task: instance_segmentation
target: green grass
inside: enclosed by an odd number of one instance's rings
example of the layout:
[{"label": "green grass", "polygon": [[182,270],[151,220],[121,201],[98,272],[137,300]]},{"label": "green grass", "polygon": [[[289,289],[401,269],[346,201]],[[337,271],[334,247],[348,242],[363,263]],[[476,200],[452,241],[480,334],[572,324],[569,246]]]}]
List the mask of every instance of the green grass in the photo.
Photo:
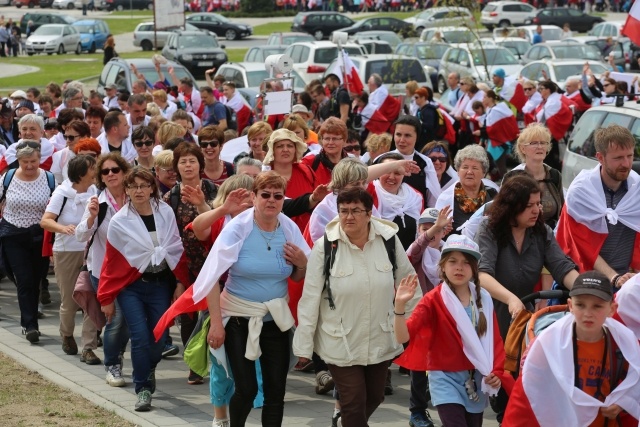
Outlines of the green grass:
[{"label": "green grass", "polygon": [[270,33],[277,32],[287,32],[291,31],[291,22],[273,22],[264,24],[253,27],[253,34],[261,36],[268,36],[272,34]]},{"label": "green grass", "polygon": [[149,10],[145,10],[133,9],[135,10],[113,11],[112,10],[111,15],[117,17],[121,17],[142,16],[148,16],[152,18],[153,18],[153,11]]},{"label": "green grass", "polygon": [[[149,19],[133,19],[111,18],[106,18],[105,21],[108,24],[110,32],[115,35],[133,32],[139,23],[149,21]],[[154,18],[150,17],[151,21]]]},{"label": "green grass", "polygon": [[246,53],[248,49],[249,48],[241,48],[237,49],[226,49],[226,52],[228,57],[228,61],[231,62],[242,62]]}]

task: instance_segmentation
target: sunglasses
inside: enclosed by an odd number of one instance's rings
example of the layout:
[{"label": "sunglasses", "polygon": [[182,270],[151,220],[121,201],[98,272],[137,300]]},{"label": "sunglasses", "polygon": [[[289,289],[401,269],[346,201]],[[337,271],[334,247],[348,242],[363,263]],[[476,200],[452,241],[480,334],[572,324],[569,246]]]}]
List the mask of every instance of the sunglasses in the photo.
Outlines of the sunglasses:
[{"label": "sunglasses", "polygon": [[353,145],[349,146],[345,146],[344,149],[345,151],[350,152],[355,151],[359,152],[361,151],[361,147],[358,145]]},{"label": "sunglasses", "polygon": [[71,135],[65,134],[64,136],[65,140],[67,140],[71,142],[74,142],[76,138],[80,138],[80,135]]},{"label": "sunglasses", "polygon": [[105,176],[109,175],[110,172],[114,174],[114,175],[119,173],[121,172],[121,168],[119,167],[114,167],[112,168],[106,168],[101,170],[101,175]]},{"label": "sunglasses", "polygon": [[21,150],[28,147],[29,148],[34,149],[39,151],[41,150],[41,146],[39,143],[31,141],[20,142],[16,147],[16,151]]},{"label": "sunglasses", "polygon": [[154,142],[150,140],[145,140],[143,141],[138,141],[134,142],[134,145],[139,148],[143,147],[143,145],[148,147],[152,146]]},{"label": "sunglasses", "polygon": [[525,91],[530,91],[535,89],[531,87],[527,87],[522,89]]},{"label": "sunglasses", "polygon": [[205,149],[209,147],[214,148],[218,147],[220,144],[221,143],[217,140],[212,140],[210,141],[199,141],[199,146],[203,149]]},{"label": "sunglasses", "polygon": [[260,195],[260,197],[266,200],[271,198],[272,196],[275,200],[279,201],[283,199],[284,199],[285,196],[283,194],[279,193],[272,193],[266,192],[262,192],[258,194]]},{"label": "sunglasses", "polygon": [[447,157],[429,157],[433,163],[439,162],[442,163],[446,163],[447,161]]}]

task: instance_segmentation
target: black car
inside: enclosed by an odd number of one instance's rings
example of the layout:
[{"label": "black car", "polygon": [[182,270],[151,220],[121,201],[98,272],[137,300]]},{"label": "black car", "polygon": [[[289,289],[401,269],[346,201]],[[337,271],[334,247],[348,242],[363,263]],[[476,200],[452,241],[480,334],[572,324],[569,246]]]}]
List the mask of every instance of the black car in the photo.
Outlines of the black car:
[{"label": "black car", "polygon": [[33,21],[33,31],[42,25],[49,24],[68,24],[70,25],[77,20],[71,16],[54,13],[38,12],[27,12],[22,17],[20,21],[20,29],[23,35],[26,35],[28,21]]},{"label": "black car", "polygon": [[215,13],[196,13],[188,16],[187,15],[186,22],[198,28],[210,31],[220,37],[224,37],[228,40],[235,40],[250,36],[252,35],[253,30],[250,25],[239,23],[235,23],[223,16]]},{"label": "black car", "polygon": [[169,37],[162,51],[162,55],[167,59],[181,64],[190,70],[197,77],[204,77],[205,71],[214,67],[218,68],[227,61],[227,56],[223,48],[225,47],[219,45],[216,37],[211,33],[199,31],[174,31]]},{"label": "black car", "polygon": [[126,10],[133,10],[135,9],[142,10],[146,9],[153,10],[153,0],[95,0],[96,7],[102,10],[112,11],[115,10],[119,11]]},{"label": "black car", "polygon": [[532,19],[531,23],[537,25],[553,25],[561,27],[567,22],[570,26],[571,30],[575,32],[587,32],[596,24],[605,21],[602,17],[590,15],[575,9],[559,7],[561,8],[548,8],[539,10],[536,16]]},{"label": "black car", "polygon": [[305,32],[313,35],[318,40],[329,37],[333,31],[340,30],[352,26],[356,23],[346,16],[337,12],[299,12],[294,18],[291,28],[292,31]]},{"label": "black car", "polygon": [[355,34],[361,31],[392,31],[397,33],[407,29],[407,30],[412,28],[412,24],[403,21],[396,18],[383,16],[379,17],[374,17],[360,20],[351,26],[340,30],[341,32],[345,32],[351,35]]}]

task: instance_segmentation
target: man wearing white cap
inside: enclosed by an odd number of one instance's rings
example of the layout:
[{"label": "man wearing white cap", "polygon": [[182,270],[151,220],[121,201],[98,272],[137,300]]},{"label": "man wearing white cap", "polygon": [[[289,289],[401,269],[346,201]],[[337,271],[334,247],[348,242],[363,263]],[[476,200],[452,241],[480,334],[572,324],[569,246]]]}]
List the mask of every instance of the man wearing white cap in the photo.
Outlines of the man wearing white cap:
[{"label": "man wearing white cap", "polygon": [[103,103],[107,110],[114,108],[119,109],[118,98],[118,92],[116,84],[110,84],[105,87],[106,96],[103,99]]},{"label": "man wearing white cap", "polygon": [[15,90],[10,96],[10,98],[12,102],[12,108],[16,109],[19,103],[24,100],[27,99],[27,93],[22,90]]}]

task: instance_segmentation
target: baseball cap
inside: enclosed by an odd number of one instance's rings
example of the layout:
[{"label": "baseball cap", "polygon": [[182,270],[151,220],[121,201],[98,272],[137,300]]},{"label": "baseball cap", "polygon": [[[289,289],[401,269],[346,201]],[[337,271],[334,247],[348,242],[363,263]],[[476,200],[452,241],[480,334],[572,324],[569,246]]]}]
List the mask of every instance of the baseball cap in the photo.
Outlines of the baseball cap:
[{"label": "baseball cap", "polygon": [[439,214],[439,210],[434,208],[426,208],[422,213],[419,219],[418,223],[420,224],[435,223],[437,220]]},{"label": "baseball cap", "polygon": [[27,99],[27,93],[22,90],[17,90],[13,92],[10,97],[12,99],[17,99],[21,98],[23,99]]},{"label": "baseball cap", "polygon": [[504,79],[506,77],[506,73],[504,69],[500,68],[494,70],[492,74],[499,77],[500,78]]},{"label": "baseball cap", "polygon": [[461,235],[451,235],[446,241],[441,251],[442,255],[448,252],[458,251],[464,253],[471,255],[478,260],[481,258],[478,245],[472,240],[469,237]]},{"label": "baseball cap", "polygon": [[16,109],[17,110],[23,107],[25,107],[29,109],[29,110],[33,112],[35,111],[35,107],[33,102],[29,100],[25,99],[18,104],[18,105]]},{"label": "baseball cap", "polygon": [[581,295],[593,295],[605,301],[611,301],[613,297],[611,282],[609,280],[605,275],[597,271],[589,271],[579,275],[576,279],[570,292],[570,297]]},{"label": "baseball cap", "polygon": [[110,90],[117,90],[117,86],[114,84],[110,84],[105,86],[105,89]]}]

